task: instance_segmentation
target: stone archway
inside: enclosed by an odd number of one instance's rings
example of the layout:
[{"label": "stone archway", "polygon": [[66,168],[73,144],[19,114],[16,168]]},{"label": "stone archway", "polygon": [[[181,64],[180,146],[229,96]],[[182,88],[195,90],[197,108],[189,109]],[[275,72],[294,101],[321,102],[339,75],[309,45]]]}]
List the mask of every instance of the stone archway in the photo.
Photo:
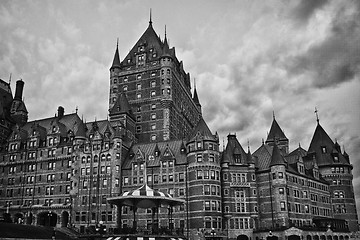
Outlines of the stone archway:
[{"label": "stone archway", "polygon": [[237,240],[249,240],[249,237],[247,235],[241,234],[243,235],[239,235],[237,238]]},{"label": "stone archway", "polygon": [[61,227],[67,227],[69,222],[69,213],[67,211],[63,211],[61,215]]},{"label": "stone archway", "polygon": [[14,216],[14,223],[22,224],[24,220],[24,215],[21,213],[16,213]]},{"label": "stone archway", "polygon": [[57,214],[53,212],[49,211],[45,211],[47,212],[43,212],[39,213],[37,219],[38,219],[37,224],[38,225],[46,226],[55,227],[57,223]]},{"label": "stone archway", "polygon": [[280,239],[276,236],[270,236],[266,237],[266,240],[276,240]]},{"label": "stone archway", "polygon": [[301,237],[297,235],[290,235],[289,237],[288,235],[288,240],[301,240]]}]

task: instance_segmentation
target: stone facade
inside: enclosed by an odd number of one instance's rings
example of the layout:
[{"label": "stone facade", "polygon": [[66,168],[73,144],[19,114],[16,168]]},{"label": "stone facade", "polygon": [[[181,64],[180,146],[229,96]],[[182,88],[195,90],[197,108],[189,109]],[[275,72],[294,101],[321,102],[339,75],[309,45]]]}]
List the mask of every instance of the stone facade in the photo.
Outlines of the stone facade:
[{"label": "stone facade", "polygon": [[[88,228],[102,221],[110,232],[116,228],[132,226],[133,216],[129,206],[118,209],[105,200],[146,184],[152,188],[185,200],[185,204],[174,209],[159,209],[159,226],[170,227],[192,239],[212,238],[247,239],[262,239],[271,234],[283,238],[294,235],[315,238],[331,234],[345,238],[359,230],[352,180],[352,168],[348,154],[333,142],[318,122],[308,152],[300,147],[289,153],[289,141],[274,118],[266,141],[255,152],[245,151],[234,134],[228,134],[226,149],[220,150],[218,135],[211,132],[202,116],[200,103],[195,89],[191,92],[190,75],[184,71],[182,62],[177,59],[174,48],[169,48],[166,37],[162,41],[155,32],[150,21],[147,29],[122,62],[117,47],[110,72],[109,119],[85,123],[76,113],[66,114],[60,106],[56,116],[27,122],[27,111],[21,98],[23,83],[19,83],[14,99],[8,84],[2,81],[2,93],[8,100],[2,104],[2,140],[0,158],[0,210],[6,218],[21,223],[63,227],[72,227],[84,233]],[[138,210],[137,225],[147,228],[154,213],[154,209]],[[173,216],[172,221],[168,219],[170,212]]]}]

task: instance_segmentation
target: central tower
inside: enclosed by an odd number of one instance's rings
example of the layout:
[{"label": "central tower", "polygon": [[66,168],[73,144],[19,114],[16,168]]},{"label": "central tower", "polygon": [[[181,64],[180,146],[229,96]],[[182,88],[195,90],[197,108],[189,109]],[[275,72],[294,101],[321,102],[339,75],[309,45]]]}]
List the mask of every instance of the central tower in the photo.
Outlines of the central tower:
[{"label": "central tower", "polygon": [[[135,136],[139,142],[153,142],[187,138],[198,122],[201,116],[201,107],[195,90],[194,95],[191,93],[190,74],[185,72],[183,68],[183,63],[177,59],[174,48],[169,47],[166,35],[163,41],[154,30],[150,19],[148,27],[124,59],[120,61],[118,45],[116,49],[112,65],[110,69],[110,81],[109,110],[111,111],[120,95],[124,94],[129,104],[135,120]],[[115,121],[110,114],[110,121]]]}]

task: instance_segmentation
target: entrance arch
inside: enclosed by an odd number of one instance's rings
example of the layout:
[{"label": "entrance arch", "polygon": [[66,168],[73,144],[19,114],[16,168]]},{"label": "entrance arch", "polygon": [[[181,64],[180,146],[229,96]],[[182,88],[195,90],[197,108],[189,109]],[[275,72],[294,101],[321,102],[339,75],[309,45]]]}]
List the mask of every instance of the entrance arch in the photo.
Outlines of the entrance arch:
[{"label": "entrance arch", "polygon": [[278,240],[278,237],[276,236],[270,236],[266,237],[266,240]]},{"label": "entrance arch", "polygon": [[248,236],[243,234],[241,236],[240,234],[237,238],[237,240],[249,240]]},{"label": "entrance arch", "polygon": [[57,223],[57,214],[53,212],[49,211],[45,212],[42,212],[38,214],[38,220],[37,224],[40,225],[44,226],[55,227]]},{"label": "entrance arch", "polygon": [[62,212],[61,219],[61,226],[63,227],[67,227],[69,222],[69,213],[67,211],[63,211],[65,212]]},{"label": "entrance arch", "polygon": [[23,222],[23,214],[21,213],[16,213],[14,216],[14,223],[22,224]]},{"label": "entrance arch", "polygon": [[290,235],[289,237],[288,235],[288,240],[301,240],[301,237],[297,235]]}]

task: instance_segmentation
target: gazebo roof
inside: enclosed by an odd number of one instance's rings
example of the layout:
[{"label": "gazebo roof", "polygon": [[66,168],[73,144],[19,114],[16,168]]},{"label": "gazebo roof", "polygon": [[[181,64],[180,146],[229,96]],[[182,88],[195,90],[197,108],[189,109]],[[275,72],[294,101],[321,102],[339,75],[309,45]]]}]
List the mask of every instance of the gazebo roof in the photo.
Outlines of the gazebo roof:
[{"label": "gazebo roof", "polygon": [[183,204],[185,201],[181,199],[177,199],[173,198],[170,194],[168,194],[155,190],[151,189],[146,183],[144,185],[137,189],[130,191],[125,192],[120,196],[108,198],[107,201],[112,204],[118,205],[122,205],[140,208],[148,208],[164,206],[174,206]]}]

